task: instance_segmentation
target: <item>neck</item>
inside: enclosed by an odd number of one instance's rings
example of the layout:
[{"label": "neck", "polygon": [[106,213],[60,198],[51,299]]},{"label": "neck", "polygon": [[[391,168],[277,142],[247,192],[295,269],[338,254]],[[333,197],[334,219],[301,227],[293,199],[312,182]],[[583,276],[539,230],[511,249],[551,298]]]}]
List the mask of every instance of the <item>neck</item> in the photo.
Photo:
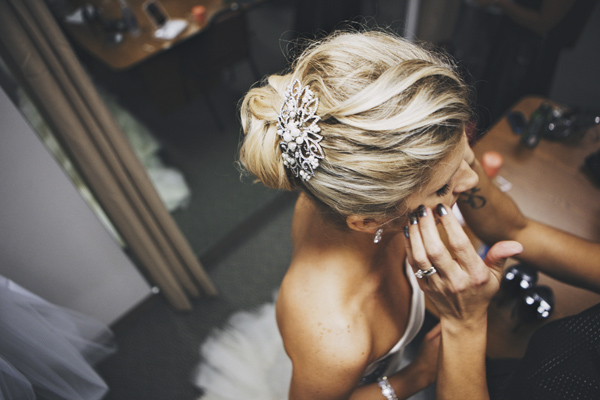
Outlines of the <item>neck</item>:
[{"label": "neck", "polygon": [[403,263],[406,257],[406,249],[404,241],[405,239],[403,235],[396,232],[388,232],[387,235],[385,231],[382,234],[382,239],[376,245],[370,237],[369,249],[373,252],[373,261],[380,262],[383,267],[388,267],[396,268],[399,263]]},{"label": "neck", "polygon": [[384,227],[379,243],[375,244],[373,240],[376,234],[354,230],[323,217],[318,211],[313,203],[305,196],[300,196],[296,209],[292,230],[292,237],[297,250],[301,250],[307,243],[309,252],[311,257],[321,257],[329,254],[337,258],[344,255],[346,262],[363,270],[368,266],[369,271],[384,270],[402,263],[406,257],[406,253],[403,233],[391,226]]},{"label": "neck", "polygon": [[352,258],[360,262],[363,267],[368,265],[371,272],[379,271],[384,272],[389,268],[397,268],[399,263],[403,263],[406,257],[406,251],[403,234],[389,230],[382,233],[379,243],[374,243],[374,234],[354,231],[346,228],[345,231],[339,234],[336,241],[340,246],[343,251],[347,251]]}]

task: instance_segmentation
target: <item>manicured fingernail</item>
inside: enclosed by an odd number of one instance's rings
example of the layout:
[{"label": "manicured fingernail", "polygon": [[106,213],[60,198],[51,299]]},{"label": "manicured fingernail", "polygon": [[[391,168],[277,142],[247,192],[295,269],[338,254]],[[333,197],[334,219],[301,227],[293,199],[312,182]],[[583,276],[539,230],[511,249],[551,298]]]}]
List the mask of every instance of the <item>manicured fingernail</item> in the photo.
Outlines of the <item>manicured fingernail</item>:
[{"label": "manicured fingernail", "polygon": [[447,212],[444,206],[441,203],[437,205],[437,212],[439,216],[443,216],[447,215]]},{"label": "manicured fingernail", "polygon": [[420,205],[417,209],[418,216],[421,218],[426,217],[427,215],[426,209],[424,205]]},{"label": "manicured fingernail", "polygon": [[409,228],[408,226],[404,226],[404,236],[407,238],[409,238]]},{"label": "manicured fingernail", "polygon": [[413,212],[409,216],[410,221],[410,225],[414,225],[417,224],[418,221],[417,214]]}]

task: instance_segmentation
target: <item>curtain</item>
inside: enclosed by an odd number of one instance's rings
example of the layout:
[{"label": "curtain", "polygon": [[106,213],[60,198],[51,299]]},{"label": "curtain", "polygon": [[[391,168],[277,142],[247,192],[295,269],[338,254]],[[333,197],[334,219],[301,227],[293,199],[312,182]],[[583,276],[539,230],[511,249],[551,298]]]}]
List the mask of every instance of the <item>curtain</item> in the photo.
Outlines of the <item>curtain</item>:
[{"label": "curtain", "polygon": [[125,241],[133,257],[176,310],[192,310],[190,299],[202,295],[216,295],[216,290],[178,227],[168,212],[120,128],[100,98],[50,12],[42,0],[0,0],[0,54],[17,79],[23,86],[40,112],[77,165],[86,182]]}]

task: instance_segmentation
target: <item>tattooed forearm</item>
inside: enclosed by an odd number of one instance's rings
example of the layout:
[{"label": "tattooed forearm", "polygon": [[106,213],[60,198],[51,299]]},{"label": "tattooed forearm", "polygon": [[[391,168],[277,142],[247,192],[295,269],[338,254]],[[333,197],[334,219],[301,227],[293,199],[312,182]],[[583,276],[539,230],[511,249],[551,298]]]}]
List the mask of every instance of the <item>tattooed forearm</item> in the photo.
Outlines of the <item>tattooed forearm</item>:
[{"label": "tattooed forearm", "polygon": [[460,194],[459,201],[463,203],[469,204],[472,209],[478,209],[483,208],[486,204],[486,198],[482,196],[477,194],[481,189],[476,187],[468,191]]}]

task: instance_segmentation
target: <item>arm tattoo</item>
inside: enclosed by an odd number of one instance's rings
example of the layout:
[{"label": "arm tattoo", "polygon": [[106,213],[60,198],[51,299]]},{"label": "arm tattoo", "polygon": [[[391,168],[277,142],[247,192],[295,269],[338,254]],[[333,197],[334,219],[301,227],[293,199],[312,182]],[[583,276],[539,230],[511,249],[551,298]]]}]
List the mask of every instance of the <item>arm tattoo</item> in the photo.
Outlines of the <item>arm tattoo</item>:
[{"label": "arm tattoo", "polygon": [[467,192],[464,192],[459,195],[459,199],[461,202],[469,204],[472,209],[479,209],[485,206],[487,201],[486,198],[480,195],[476,194],[478,192],[482,189],[476,187]]}]

